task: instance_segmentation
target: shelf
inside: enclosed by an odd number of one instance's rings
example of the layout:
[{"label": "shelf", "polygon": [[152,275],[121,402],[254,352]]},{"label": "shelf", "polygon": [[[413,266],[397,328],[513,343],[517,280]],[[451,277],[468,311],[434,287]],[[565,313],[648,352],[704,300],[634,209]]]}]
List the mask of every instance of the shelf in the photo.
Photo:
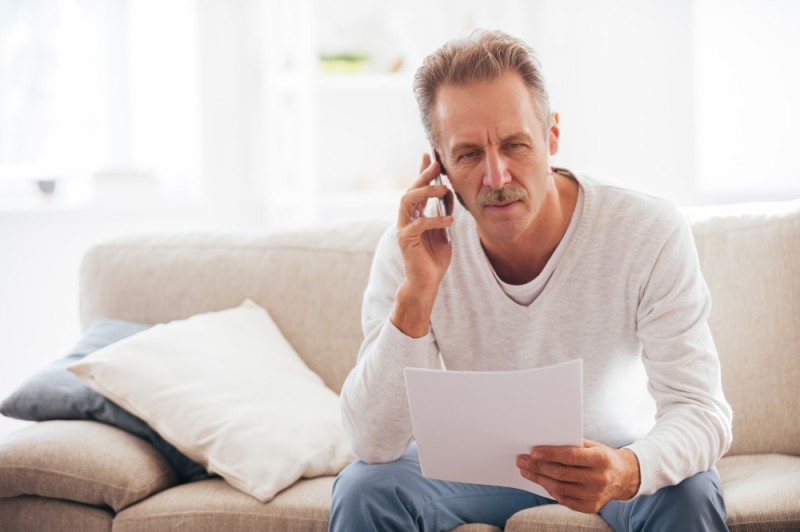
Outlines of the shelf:
[{"label": "shelf", "polygon": [[402,72],[404,73],[370,73],[348,74],[320,74],[317,79],[317,86],[323,90],[348,91],[412,91],[413,77],[410,73]]}]

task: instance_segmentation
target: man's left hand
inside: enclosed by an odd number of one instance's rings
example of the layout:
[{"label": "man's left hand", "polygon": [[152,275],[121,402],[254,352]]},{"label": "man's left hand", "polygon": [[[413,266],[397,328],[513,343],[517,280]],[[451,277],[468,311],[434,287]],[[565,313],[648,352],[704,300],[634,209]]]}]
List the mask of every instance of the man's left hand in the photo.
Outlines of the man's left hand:
[{"label": "man's left hand", "polygon": [[638,461],[634,453],[627,449],[617,449],[589,440],[584,440],[584,447],[565,447],[545,446],[535,447],[529,455],[519,455],[516,462],[522,476],[544,487],[557,502],[572,509],[586,513],[596,513],[610,500],[628,500],[637,493],[640,482],[640,471]]}]

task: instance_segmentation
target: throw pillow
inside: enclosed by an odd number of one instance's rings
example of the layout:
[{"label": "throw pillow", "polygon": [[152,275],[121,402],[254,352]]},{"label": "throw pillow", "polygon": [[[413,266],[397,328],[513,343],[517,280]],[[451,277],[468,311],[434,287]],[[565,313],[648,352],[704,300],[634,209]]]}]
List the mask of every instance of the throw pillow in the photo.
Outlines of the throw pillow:
[{"label": "throw pillow", "polygon": [[325,386],[321,378],[307,367],[283,336],[265,309],[248,300],[238,307],[203,314],[157,326],[96,352],[68,368],[98,391],[142,419],[183,452],[242,491],[265,503],[300,478],[335,474],[353,460],[342,428],[337,394]]},{"label": "throw pillow", "polygon": [[148,325],[113,319],[98,319],[91,324],[79,342],[68,355],[31,376],[16,390],[0,404],[0,413],[8,417],[33,421],[62,420],[94,420],[122,429],[147,441],[159,451],[175,470],[177,477],[182,481],[192,481],[210,476],[203,467],[189,459],[155,432],[146,424],[92,389],[65,368],[101,348],[148,329]]}]

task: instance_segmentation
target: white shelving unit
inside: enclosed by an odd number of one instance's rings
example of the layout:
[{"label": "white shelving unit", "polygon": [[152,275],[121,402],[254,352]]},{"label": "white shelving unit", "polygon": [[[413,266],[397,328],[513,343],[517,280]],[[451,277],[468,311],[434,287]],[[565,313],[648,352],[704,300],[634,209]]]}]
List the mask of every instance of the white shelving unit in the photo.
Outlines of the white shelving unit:
[{"label": "white shelving unit", "polygon": [[270,35],[265,46],[267,148],[266,153],[269,172],[265,203],[268,223],[279,224],[351,220],[368,217],[394,218],[400,196],[414,178],[420,157],[426,146],[412,91],[413,72],[368,72],[331,74],[320,72],[314,0],[300,0],[295,2],[279,2],[269,11],[266,26]]},{"label": "white shelving unit", "polygon": [[412,75],[403,71],[400,73],[365,73],[343,74],[321,74],[318,78],[318,90],[333,92],[337,91],[348,92],[369,92],[386,93],[410,91],[412,87]]}]

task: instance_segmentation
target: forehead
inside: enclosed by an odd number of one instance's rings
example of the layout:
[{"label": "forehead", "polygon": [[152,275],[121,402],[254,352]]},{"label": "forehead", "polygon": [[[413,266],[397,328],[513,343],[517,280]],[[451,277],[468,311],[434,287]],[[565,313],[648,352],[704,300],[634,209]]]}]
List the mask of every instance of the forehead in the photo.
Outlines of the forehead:
[{"label": "forehead", "polygon": [[441,147],[446,149],[456,144],[465,142],[481,144],[515,133],[526,132],[533,136],[535,131],[543,131],[543,126],[537,112],[537,103],[517,73],[508,73],[492,81],[484,81],[461,85],[448,84],[439,88],[432,114],[433,126],[437,134],[437,141]]}]

